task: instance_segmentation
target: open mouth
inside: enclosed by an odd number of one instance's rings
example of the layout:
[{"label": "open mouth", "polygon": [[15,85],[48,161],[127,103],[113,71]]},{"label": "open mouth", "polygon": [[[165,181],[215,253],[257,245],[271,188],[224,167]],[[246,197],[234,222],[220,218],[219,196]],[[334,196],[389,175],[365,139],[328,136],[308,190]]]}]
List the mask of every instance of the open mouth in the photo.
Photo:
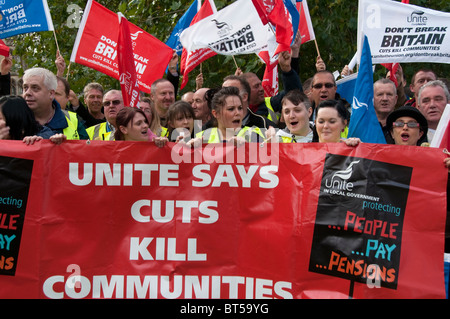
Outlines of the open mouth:
[{"label": "open mouth", "polygon": [[300,122],[296,121],[292,121],[294,122],[290,122],[290,125],[294,127],[295,126]]},{"label": "open mouth", "polygon": [[403,142],[407,142],[409,140],[409,136],[410,137],[408,133],[402,133],[401,136],[401,138]]}]

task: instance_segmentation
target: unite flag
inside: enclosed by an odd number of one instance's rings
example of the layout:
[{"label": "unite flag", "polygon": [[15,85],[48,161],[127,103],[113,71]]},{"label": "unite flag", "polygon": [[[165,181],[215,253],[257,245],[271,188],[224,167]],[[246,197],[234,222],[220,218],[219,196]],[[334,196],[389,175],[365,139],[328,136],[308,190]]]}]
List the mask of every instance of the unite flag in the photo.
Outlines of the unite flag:
[{"label": "unite flag", "polygon": [[[86,6],[71,56],[70,61],[89,67],[114,78],[120,80],[118,52],[119,32],[120,27],[119,22],[118,15],[104,7],[95,1],[89,0]],[[132,54],[136,70],[136,76],[139,83],[139,90],[143,92],[150,93],[152,83],[163,76],[166,68],[173,54],[173,50],[168,46],[150,34],[133,24],[127,21],[128,26],[133,49]]]},{"label": "unite flag", "polygon": [[371,54],[370,48],[367,36],[365,36],[361,57],[361,62],[356,81],[352,106],[352,110],[349,127],[348,137],[359,137],[362,142],[373,143],[386,144],[386,141],[374,109],[373,100],[373,74]]},{"label": "unite flag", "polygon": [[44,31],[53,31],[54,28],[49,8],[46,0],[10,0],[6,1],[0,1],[0,39],[11,37],[20,34]]},{"label": "unite flag", "polygon": [[118,14],[120,27],[119,30],[118,44],[119,78],[124,104],[131,107],[137,107],[139,103],[139,84],[137,80],[136,71],[133,54],[133,49],[129,27],[129,21],[120,13]]}]

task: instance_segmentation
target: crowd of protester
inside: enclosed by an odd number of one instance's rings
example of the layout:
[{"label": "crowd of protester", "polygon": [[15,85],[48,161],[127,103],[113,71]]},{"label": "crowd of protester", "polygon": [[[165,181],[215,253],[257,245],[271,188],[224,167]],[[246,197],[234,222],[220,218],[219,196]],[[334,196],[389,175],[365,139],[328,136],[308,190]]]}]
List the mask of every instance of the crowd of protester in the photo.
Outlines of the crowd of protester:
[{"label": "crowd of protester", "polygon": [[[32,144],[42,139],[49,139],[56,143],[76,139],[114,141],[147,141],[163,147],[169,142],[185,143],[194,146],[203,143],[233,142],[237,145],[246,142],[313,143],[344,143],[355,148],[361,141],[357,136],[348,136],[348,129],[351,116],[351,104],[338,95],[335,75],[326,69],[324,61],[318,56],[316,66],[317,72],[309,79],[300,80],[299,44],[295,43],[291,51],[279,53],[278,62],[283,90],[274,96],[266,97],[261,79],[254,73],[244,73],[239,69],[223,79],[222,87],[204,87],[206,76],[202,74],[196,77],[196,92],[186,92],[177,100],[179,76],[177,72],[178,58],[175,52],[168,66],[168,75],[151,84],[151,94],[142,94],[138,109],[124,105],[121,90],[106,89],[99,83],[86,83],[80,99],[70,88],[69,82],[64,78],[65,64],[63,57],[58,54],[55,62],[57,73],[38,67],[24,70],[22,96],[10,96],[10,72],[13,62],[10,57],[4,58],[0,65],[0,139],[22,140],[27,144]],[[396,72],[397,85],[389,79],[389,74],[373,83],[375,112],[387,144],[426,147],[431,143],[444,110],[450,99],[445,75],[439,76],[429,69],[416,69],[408,87],[401,65]],[[350,70],[345,65],[340,76],[349,76]],[[450,156],[442,163],[450,169]]]}]

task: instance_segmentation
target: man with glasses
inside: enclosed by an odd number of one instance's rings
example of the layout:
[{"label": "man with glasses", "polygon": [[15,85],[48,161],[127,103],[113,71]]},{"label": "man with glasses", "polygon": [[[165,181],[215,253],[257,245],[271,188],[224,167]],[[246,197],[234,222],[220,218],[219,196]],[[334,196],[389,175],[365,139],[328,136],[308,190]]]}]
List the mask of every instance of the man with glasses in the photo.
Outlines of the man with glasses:
[{"label": "man with glasses", "polygon": [[103,105],[106,122],[101,123],[94,126],[89,127],[87,131],[91,140],[114,140],[114,132],[116,128],[116,117],[119,111],[124,107],[122,94],[120,90],[109,90],[103,97]]},{"label": "man with glasses", "polygon": [[311,85],[310,98],[312,105],[313,112],[310,118],[313,121],[315,117],[315,110],[318,105],[323,101],[330,100],[336,100],[341,99],[344,103],[347,108],[350,108],[350,104],[345,100],[340,98],[339,94],[336,92],[337,88],[335,80],[333,75],[329,70],[324,70],[318,72],[313,76]]}]

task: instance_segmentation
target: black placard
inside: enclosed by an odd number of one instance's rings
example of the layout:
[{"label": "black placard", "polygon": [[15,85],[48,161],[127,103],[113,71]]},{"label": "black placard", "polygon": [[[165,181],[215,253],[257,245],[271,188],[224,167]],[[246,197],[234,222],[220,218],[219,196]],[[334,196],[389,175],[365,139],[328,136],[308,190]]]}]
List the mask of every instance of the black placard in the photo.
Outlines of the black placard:
[{"label": "black placard", "polygon": [[343,278],[356,282],[376,284],[387,288],[396,289],[398,281],[403,224],[410,183],[413,168],[361,158],[349,157],[339,155],[327,154],[325,161],[316,217],[309,268],[310,271]]},{"label": "black placard", "polygon": [[33,161],[24,159],[15,158],[0,156],[0,275],[5,275],[14,276],[17,266],[23,227],[24,223],[33,165]]}]

